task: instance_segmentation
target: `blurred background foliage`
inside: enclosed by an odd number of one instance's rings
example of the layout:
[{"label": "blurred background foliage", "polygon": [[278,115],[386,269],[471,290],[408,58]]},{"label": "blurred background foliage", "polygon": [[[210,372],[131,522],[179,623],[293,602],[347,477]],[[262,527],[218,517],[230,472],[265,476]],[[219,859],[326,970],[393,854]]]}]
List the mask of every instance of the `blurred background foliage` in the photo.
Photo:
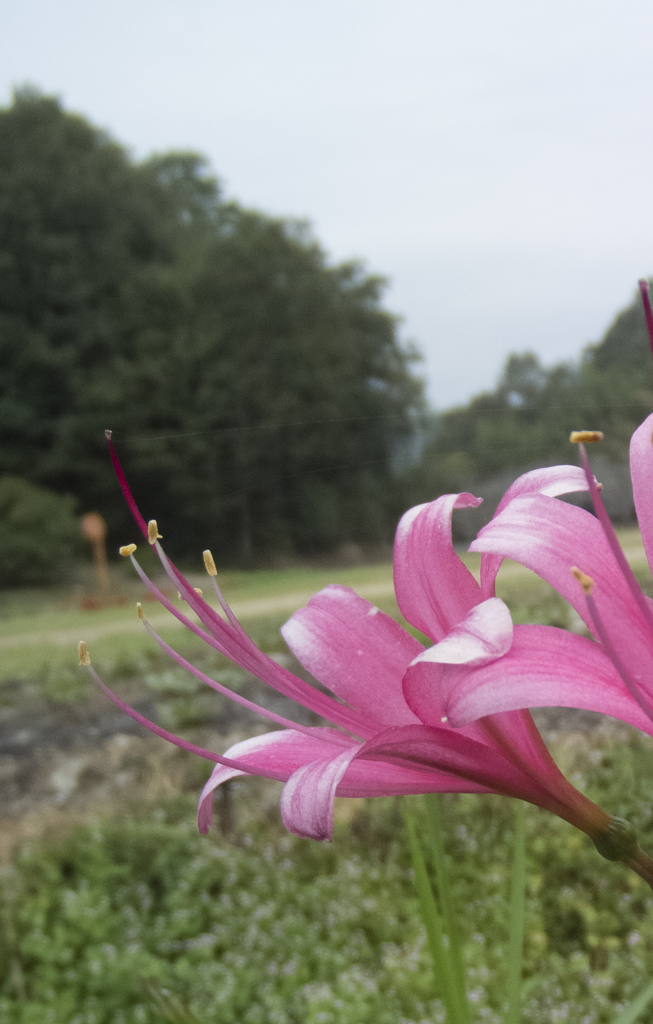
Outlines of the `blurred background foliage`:
[{"label": "blurred background foliage", "polygon": [[[601,343],[587,347],[579,363],[543,368],[532,353],[511,356],[495,389],[441,415],[427,412],[421,378],[415,373],[416,351],[399,341],[397,319],[382,307],[383,279],[369,275],[358,261],[333,266],[305,223],[271,217],[227,200],[200,154],[174,151],[139,162],[104,132],[32,88],[23,88],[0,114],[0,476],[19,477],[56,495],[75,495],[79,513],[99,509],[108,521],[111,544],[132,539],[134,529],[110,468],[103,433],[109,427],[145,515],[157,517],[172,553],[182,557],[210,544],[221,562],[245,565],[341,550],[378,551],[391,541],[396,521],[406,507],[449,491],[469,489],[486,497],[485,511],[461,517],[460,540],[487,518],[501,490],[524,468],[574,459],[567,440],[570,429],[598,426],[606,432],[601,469],[624,465],[630,432],[652,406],[653,378],[643,318],[636,301],[620,314]],[[617,478],[613,514],[624,522],[633,513],[626,481]],[[10,583],[16,574],[3,557],[3,574]]]},{"label": "blurred background foliage", "polygon": [[0,478],[0,565],[2,569],[2,581],[4,586],[47,584],[60,580],[61,568],[80,550],[79,525],[75,513],[75,499],[67,495],[58,495],[44,488],[38,487],[19,477],[5,476]]},{"label": "blurred background foliage", "polygon": [[27,89],[0,116],[0,471],[79,498],[80,511],[99,508],[121,540],[130,520],[110,469],[103,432],[110,427],[147,516],[157,516],[182,553],[210,541],[224,554],[243,561],[271,551],[314,552],[345,542],[381,543],[391,536],[390,485],[394,455],[423,405],[422,382],[410,372],[416,355],[398,344],[396,318],[381,308],[382,279],[367,275],[358,262],[332,266],[304,223],[270,217],[226,201],[201,156],[172,152],[137,164],[128,152],[82,118],[63,111],[58,101]]}]

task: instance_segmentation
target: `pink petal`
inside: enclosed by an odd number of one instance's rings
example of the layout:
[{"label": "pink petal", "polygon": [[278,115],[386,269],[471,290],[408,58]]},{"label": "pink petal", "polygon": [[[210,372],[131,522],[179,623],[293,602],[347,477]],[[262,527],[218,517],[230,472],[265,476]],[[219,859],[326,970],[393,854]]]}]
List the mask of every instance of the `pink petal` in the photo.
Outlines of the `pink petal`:
[{"label": "pink petal", "polygon": [[603,824],[605,816],[596,806],[567,782],[550,757],[528,713],[517,713],[522,715],[523,729],[516,749],[511,745],[512,729],[506,729],[504,742],[500,726],[498,732],[498,745],[494,747],[462,735],[458,730],[412,726],[390,729],[365,743],[358,752],[357,758],[385,759],[395,764],[413,764],[426,772],[447,770],[470,782],[485,786],[488,790],[520,798],[551,811],[585,831],[591,832],[596,825],[597,813]]},{"label": "pink petal", "polygon": [[535,572],[552,585],[584,616],[587,612],[581,589],[571,573],[572,566],[577,566],[596,579],[595,569],[610,576],[605,582],[628,594],[630,607],[634,602],[617,566],[600,524],[594,516],[582,509],[541,495],[518,497],[483,528],[470,546],[470,550],[511,558]]},{"label": "pink petal", "polygon": [[501,657],[509,650],[513,639],[513,625],[510,613],[504,602],[498,598],[490,598],[473,608],[462,622],[451,630],[444,639],[419,654],[414,663],[422,662],[454,665],[463,664],[470,666],[482,665]]},{"label": "pink petal", "polygon": [[331,758],[345,747],[349,749],[356,748],[357,744],[344,734],[329,728],[313,728],[311,736],[289,730],[280,730],[254,737],[237,743],[228,749],[223,756],[247,764],[249,773],[217,764],[200,795],[198,809],[198,823],[200,832],[204,834],[208,831],[212,818],[212,792],[225,781],[243,774],[261,775],[287,779],[302,766],[318,757]]},{"label": "pink petal", "polygon": [[351,762],[337,789],[336,795],[340,797],[370,797],[394,795],[405,795],[434,792],[487,792],[487,787],[474,783],[445,771],[432,770],[427,774],[420,770],[383,761],[365,760],[358,758]]},{"label": "pink petal", "polygon": [[421,662],[416,662],[407,672],[403,684],[407,703],[424,725],[440,729],[450,729],[455,725],[455,733],[496,747],[498,736],[503,746],[503,735],[507,736],[506,748],[512,750],[521,746],[532,754],[530,739],[530,714],[519,711],[492,715],[492,722],[471,720],[462,727],[450,720],[448,711],[450,691],[462,678],[466,678],[466,670],[473,673],[479,670],[458,666]]},{"label": "pink petal", "polygon": [[389,729],[363,744],[356,756],[361,759],[387,760],[394,764],[415,768],[429,774],[433,772],[447,772],[495,792],[521,797],[536,802],[543,798],[544,789],[528,777],[511,763],[502,751],[463,734],[458,730],[420,725]]},{"label": "pink petal", "polygon": [[442,639],[480,601],[480,588],[473,576],[454,551],[451,536],[451,519],[454,508],[477,507],[482,501],[467,493],[443,496],[428,504],[415,507],[403,516],[397,528],[394,552],[394,581],[398,604],[407,621],[426,635],[437,641]]},{"label": "pink petal", "polygon": [[[281,806],[282,819],[286,828],[297,835],[322,841],[331,839],[333,831],[334,796],[357,797],[389,795],[402,795],[435,792],[490,792],[485,783],[435,766],[424,772],[422,765],[414,766],[410,761],[389,759],[389,763],[374,758],[371,748],[358,746],[339,755],[317,760],[298,769],[287,782],[282,795]],[[370,755],[364,760],[359,760],[358,755],[364,748]],[[403,730],[385,730],[383,736]]]},{"label": "pink petal", "polygon": [[592,630],[593,625],[582,589],[570,572],[576,566],[594,580],[593,598],[616,651],[627,669],[640,686],[647,697],[653,696],[653,638],[613,554],[598,519],[579,508],[542,496],[517,498],[481,531],[469,549],[510,557],[531,569],[548,582],[574,607]]},{"label": "pink petal", "polygon": [[497,515],[513,500],[517,497],[528,495],[540,494],[551,497],[555,497],[563,494],[583,491],[587,491],[587,481],[583,470],[580,466],[564,465],[557,465],[549,467],[540,468],[524,473],[514,481],[507,490],[501,500],[497,509]]},{"label": "pink petal", "polygon": [[513,646],[509,653],[500,661],[469,671],[465,668],[450,670],[445,708],[452,726],[463,726],[482,717],[521,708],[553,706],[581,708],[613,716],[653,736],[653,724],[629,693],[610,661],[599,645],[590,640],[553,627],[529,625],[515,627]]},{"label": "pink petal", "polygon": [[332,839],[333,826],[334,800],[337,788],[350,762],[356,755],[358,746],[335,757],[315,761],[300,768],[293,774],[284,787],[281,800],[281,811],[283,823],[288,830],[302,837],[312,838],[322,842]]},{"label": "pink petal", "polygon": [[217,787],[233,778],[247,774],[246,773],[217,764],[201,792],[198,804],[197,816],[198,820],[198,827],[200,834],[206,835],[211,827],[213,815],[213,792]]},{"label": "pink petal", "polygon": [[643,541],[649,564],[653,567],[653,416],[651,414],[632,435],[630,447],[630,464],[636,510]]},{"label": "pink petal", "polygon": [[402,679],[408,665],[423,649],[422,645],[401,627],[397,622],[346,587],[332,585],[315,595],[306,606],[295,613],[281,629],[288,646],[309,672],[340,698],[381,726],[385,724],[407,724],[418,721],[408,707],[403,696]]},{"label": "pink petal", "polygon": [[[583,470],[580,466],[560,465],[530,471],[520,476],[506,491],[497,508],[495,516],[501,513],[506,506],[517,497],[537,493],[551,497],[587,490],[587,481]],[[483,554],[481,561],[481,586],[484,598],[493,596],[496,576],[502,561],[502,556]]]}]

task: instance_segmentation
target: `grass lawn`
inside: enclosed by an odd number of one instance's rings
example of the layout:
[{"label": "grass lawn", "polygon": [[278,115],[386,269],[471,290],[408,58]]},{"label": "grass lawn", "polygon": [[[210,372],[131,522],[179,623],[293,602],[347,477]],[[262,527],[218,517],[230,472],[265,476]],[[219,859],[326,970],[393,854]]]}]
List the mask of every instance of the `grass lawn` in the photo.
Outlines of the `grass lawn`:
[{"label": "grass lawn", "polygon": [[[111,677],[136,674],[158,658],[153,643],[136,620],[135,601],[145,599],[147,593],[135,578],[128,563],[121,563],[116,569],[116,590],[126,598],[127,605],[82,612],[78,594],[71,590],[0,591],[0,681],[22,677],[67,679],[76,663],[77,640],[87,639],[97,666],[104,666]],[[303,567],[280,570],[227,572],[219,577],[224,593],[252,634],[270,652],[285,650],[278,627],[314,593],[330,583],[345,584],[401,620],[392,591],[392,566],[388,564],[342,568]],[[544,583],[515,563],[506,563],[500,571],[497,591],[509,604],[516,622],[545,622],[567,627],[573,622],[566,604]],[[145,604],[145,611],[164,637],[190,657],[203,654],[203,645],[182,629],[172,617],[155,602]],[[639,576],[649,578],[639,532],[633,528],[620,531],[621,542]],[[177,600],[171,584],[161,574],[149,550],[144,551],[143,562],[172,600]],[[205,574],[190,572],[191,581],[209,593],[209,583]],[[480,560],[477,555],[462,555],[471,569],[477,574]],[[69,685],[62,681],[61,695],[64,699]],[[51,695],[58,689],[50,686]]]}]

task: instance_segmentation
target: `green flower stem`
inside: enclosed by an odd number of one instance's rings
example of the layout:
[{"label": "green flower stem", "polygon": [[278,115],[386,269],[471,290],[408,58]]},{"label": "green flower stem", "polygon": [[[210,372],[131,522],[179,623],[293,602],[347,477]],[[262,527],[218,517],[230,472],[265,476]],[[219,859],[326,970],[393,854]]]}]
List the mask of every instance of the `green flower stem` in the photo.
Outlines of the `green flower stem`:
[{"label": "green flower stem", "polygon": [[525,910],[526,861],[525,852],[525,803],[517,800],[515,810],[515,825],[510,899],[509,938],[507,960],[507,984],[508,1006],[506,1024],[519,1024],[521,1017],[521,991]]},{"label": "green flower stem", "polygon": [[456,975],[451,960],[449,949],[444,940],[444,933],[442,921],[428,875],[425,859],[419,841],[413,813],[404,800],[402,806],[415,877],[415,882],[433,963],[434,977],[446,1008],[448,1024],[467,1024],[468,1019],[461,1004]]}]

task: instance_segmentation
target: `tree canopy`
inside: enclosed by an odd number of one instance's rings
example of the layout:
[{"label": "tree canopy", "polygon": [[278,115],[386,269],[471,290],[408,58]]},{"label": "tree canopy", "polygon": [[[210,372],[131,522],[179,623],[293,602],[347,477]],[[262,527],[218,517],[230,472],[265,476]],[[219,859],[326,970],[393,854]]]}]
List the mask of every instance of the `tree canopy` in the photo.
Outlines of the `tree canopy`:
[{"label": "tree canopy", "polygon": [[601,429],[605,434],[600,456],[614,463],[626,463],[629,440],[634,429],[653,408],[653,363],[639,290],[629,305],[618,314],[599,343],[586,347],[578,363],[563,363],[545,369],[532,352],[510,355],[495,389],[474,398],[466,406],[446,412],[436,418],[422,464],[416,473],[416,493],[422,500],[428,494],[460,490],[508,470],[526,469],[536,465],[573,462],[577,456],[569,444],[570,431],[580,429]]},{"label": "tree canopy", "polygon": [[29,89],[17,92],[11,106],[0,111],[0,471],[77,497],[81,511],[98,508],[108,519],[113,536],[122,539],[129,522],[107,460],[103,432],[110,427],[146,516],[158,517],[180,554],[212,543],[227,561],[273,551],[317,552],[346,541],[379,542],[390,538],[393,526],[393,459],[423,402],[421,381],[410,371],[415,355],[398,342],[396,319],[382,308],[383,279],[368,275],[359,262],[332,265],[305,223],[271,217],[226,200],[201,155],[171,152],[137,163],[123,147],[81,117],[65,111],[57,100]]}]

